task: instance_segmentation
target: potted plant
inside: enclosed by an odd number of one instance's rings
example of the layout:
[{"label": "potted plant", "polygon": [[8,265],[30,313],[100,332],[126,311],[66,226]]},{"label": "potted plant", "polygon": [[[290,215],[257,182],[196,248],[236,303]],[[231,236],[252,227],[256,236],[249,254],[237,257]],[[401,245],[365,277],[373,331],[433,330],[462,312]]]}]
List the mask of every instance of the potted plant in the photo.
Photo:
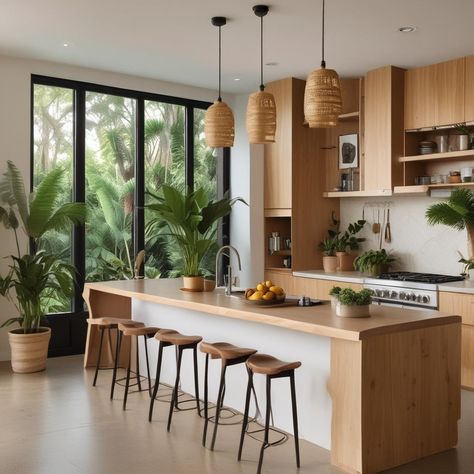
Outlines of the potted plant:
[{"label": "potted plant", "polygon": [[174,238],[180,250],[182,257],[182,264],[181,273],[183,277],[183,289],[193,291],[204,291],[204,279],[201,268],[201,262],[208,251],[215,242],[218,221],[230,213],[234,204],[238,201],[246,203],[241,197],[231,199],[226,196],[218,201],[209,200],[206,190],[201,188],[194,191],[186,190],[182,191],[172,186],[162,185],[160,196],[149,193],[156,201],[146,207],[156,213],[156,217],[150,221],[148,225],[155,225],[157,220],[163,220],[169,228],[169,235]]},{"label": "potted plant", "polygon": [[26,236],[33,243],[32,247],[37,248],[38,240],[45,232],[69,227],[73,223],[82,223],[85,219],[85,205],[81,203],[69,203],[62,205],[57,204],[63,184],[64,172],[60,167],[50,172],[28,199],[20,172],[12,162],[8,161],[7,170],[0,184],[0,219],[5,227],[13,231],[18,255],[10,257],[12,261],[6,276],[0,276],[0,294],[15,305],[19,315],[8,319],[1,325],[4,327],[16,322],[21,328],[9,331],[9,341],[11,348],[11,364],[14,372],[29,373],[45,369],[49,341],[51,333],[50,328],[40,326],[43,316],[42,299],[60,293],[67,296],[72,294],[74,270],[72,266],[63,262],[54,255],[49,255],[43,251],[37,251],[31,255],[26,251],[22,256],[18,234],[20,223]]},{"label": "potted plant", "polygon": [[383,272],[388,271],[390,264],[396,261],[396,257],[391,254],[386,252],[384,248],[379,250],[369,250],[363,253],[357,257],[354,261],[354,268],[361,272],[368,272],[372,276],[379,276]]},{"label": "potted plant", "polygon": [[463,188],[456,188],[451,194],[448,200],[444,202],[439,202],[432,205],[428,208],[425,214],[429,225],[442,224],[451,227],[457,230],[462,230],[466,229],[468,240],[468,260],[474,260],[474,194],[470,190]]},{"label": "potted plant", "polygon": [[458,262],[463,264],[463,269],[461,275],[465,277],[467,279],[471,279],[472,276],[470,271],[474,269],[474,260],[472,259],[467,259],[463,256],[461,252],[457,251],[460,256],[460,260],[459,258]]},{"label": "potted plant", "polygon": [[331,304],[332,309],[336,309],[337,301],[337,297],[342,290],[342,288],[338,286],[334,286],[329,292]]},{"label": "potted plant", "polygon": [[338,258],[338,271],[349,271],[353,270],[353,263],[356,257],[355,253],[349,253],[348,250],[353,251],[358,250],[361,242],[365,241],[365,238],[355,237],[363,228],[366,222],[365,220],[360,220],[349,224],[347,230],[343,233],[339,231],[339,221],[337,221],[336,251],[336,255]]},{"label": "potted plant", "polygon": [[319,247],[323,254],[323,268],[325,272],[330,273],[336,272],[338,264],[338,260],[336,254],[336,243],[333,238],[327,237],[320,243]]},{"label": "potted plant", "polygon": [[336,306],[336,315],[340,317],[354,317],[352,318],[366,317],[370,317],[370,305],[372,301],[372,291],[368,289],[364,289],[358,292],[357,292],[350,288],[345,288],[336,293],[335,297],[337,301]]}]

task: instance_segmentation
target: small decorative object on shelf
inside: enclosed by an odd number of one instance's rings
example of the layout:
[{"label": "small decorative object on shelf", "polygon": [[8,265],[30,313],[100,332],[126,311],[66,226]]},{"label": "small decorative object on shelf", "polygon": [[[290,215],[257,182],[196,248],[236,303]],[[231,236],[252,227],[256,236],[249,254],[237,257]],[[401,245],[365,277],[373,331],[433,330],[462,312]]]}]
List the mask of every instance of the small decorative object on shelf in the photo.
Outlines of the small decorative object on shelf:
[{"label": "small decorative object on shelf", "polygon": [[370,317],[370,305],[372,301],[372,291],[368,289],[364,289],[358,292],[357,292],[350,288],[340,289],[337,291],[335,286],[332,290],[336,303],[335,311],[337,316],[342,317],[354,317],[352,318],[366,317]]},{"label": "small decorative object on shelf", "polygon": [[354,134],[343,135],[339,136],[339,169],[358,168],[358,134],[356,133]]},{"label": "small decorative object on shelf", "polygon": [[458,124],[454,127],[456,128],[456,133],[449,135],[449,151],[461,151],[469,149],[470,139],[469,130],[465,124]]},{"label": "small decorative object on shelf", "polygon": [[461,175],[459,171],[450,171],[449,174],[448,178],[448,182],[454,184],[461,183]]}]

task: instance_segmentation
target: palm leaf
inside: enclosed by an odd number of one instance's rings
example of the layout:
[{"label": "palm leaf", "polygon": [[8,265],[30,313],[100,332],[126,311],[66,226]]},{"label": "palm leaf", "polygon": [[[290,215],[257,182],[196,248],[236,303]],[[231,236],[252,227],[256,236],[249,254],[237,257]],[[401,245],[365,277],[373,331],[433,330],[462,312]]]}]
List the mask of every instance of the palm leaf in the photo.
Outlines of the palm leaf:
[{"label": "palm leaf", "polygon": [[9,160],[7,163],[8,168],[5,174],[5,184],[2,188],[2,198],[6,202],[17,207],[19,214],[26,231],[28,228],[28,202],[22,177],[20,171],[13,162]]},{"label": "palm leaf", "polygon": [[468,225],[474,224],[474,196],[470,190],[460,188],[453,191],[450,197],[447,201],[434,204],[428,208],[425,214],[428,222],[430,225],[443,224],[454,228],[458,230],[462,230]]},{"label": "palm leaf", "polygon": [[46,231],[53,230],[59,231],[62,230],[69,230],[71,224],[81,224],[85,221],[86,215],[86,208],[84,203],[67,203],[63,205],[55,211],[48,221],[44,223],[43,227],[39,230],[38,234],[33,234],[30,236],[37,238],[44,234]]}]

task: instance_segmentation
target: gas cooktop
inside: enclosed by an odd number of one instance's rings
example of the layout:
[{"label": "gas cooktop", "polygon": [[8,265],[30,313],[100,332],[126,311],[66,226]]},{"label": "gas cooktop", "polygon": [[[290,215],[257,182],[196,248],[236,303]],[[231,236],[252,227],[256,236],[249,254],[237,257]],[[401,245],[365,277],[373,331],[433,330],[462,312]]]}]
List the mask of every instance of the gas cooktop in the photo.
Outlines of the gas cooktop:
[{"label": "gas cooktop", "polygon": [[464,277],[460,276],[444,275],[425,273],[407,272],[386,272],[388,273],[383,273],[377,278],[380,280],[386,280],[401,281],[421,283],[436,284],[458,281],[464,280]]}]

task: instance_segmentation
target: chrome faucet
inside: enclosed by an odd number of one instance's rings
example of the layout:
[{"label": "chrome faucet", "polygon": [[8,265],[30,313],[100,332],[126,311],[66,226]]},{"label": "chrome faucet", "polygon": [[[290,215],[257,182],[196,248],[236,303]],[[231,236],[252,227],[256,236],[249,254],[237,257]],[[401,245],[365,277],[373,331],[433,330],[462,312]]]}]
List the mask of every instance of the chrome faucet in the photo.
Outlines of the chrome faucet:
[{"label": "chrome faucet", "polygon": [[[219,267],[219,257],[228,249],[228,257],[230,258],[232,250],[236,254],[238,262],[239,270],[240,271],[242,270],[241,263],[240,255],[236,248],[230,245],[224,245],[217,251],[216,256],[216,267],[215,271],[216,279],[216,287],[219,287],[220,282]],[[230,264],[227,267],[227,282],[225,285],[225,295],[230,296],[232,292],[232,285],[233,283],[232,268]]]}]

